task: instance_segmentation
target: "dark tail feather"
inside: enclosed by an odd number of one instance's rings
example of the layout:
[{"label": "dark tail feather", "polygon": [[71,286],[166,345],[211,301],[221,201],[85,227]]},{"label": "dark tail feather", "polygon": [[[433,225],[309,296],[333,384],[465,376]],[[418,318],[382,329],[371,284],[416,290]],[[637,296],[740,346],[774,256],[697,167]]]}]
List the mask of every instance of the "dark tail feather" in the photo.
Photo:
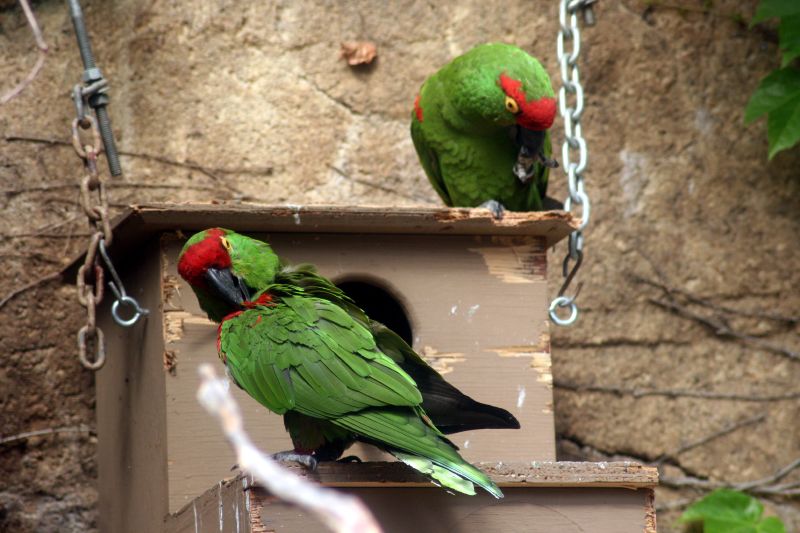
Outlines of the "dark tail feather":
[{"label": "dark tail feather", "polygon": [[544,210],[562,210],[564,207],[564,203],[549,196],[545,196],[542,201]]},{"label": "dark tail feather", "polygon": [[520,429],[520,423],[511,413],[504,409],[475,401],[464,395],[453,408],[443,412],[436,410],[436,416],[429,415],[436,426],[445,434],[449,434],[478,429]]}]

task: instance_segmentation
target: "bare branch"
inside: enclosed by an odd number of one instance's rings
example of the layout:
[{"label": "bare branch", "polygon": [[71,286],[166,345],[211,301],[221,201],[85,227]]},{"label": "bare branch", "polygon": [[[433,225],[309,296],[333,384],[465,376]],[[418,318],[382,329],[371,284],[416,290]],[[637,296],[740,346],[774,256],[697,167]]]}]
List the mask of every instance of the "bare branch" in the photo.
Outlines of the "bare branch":
[{"label": "bare branch", "polygon": [[371,188],[399,196],[408,199],[425,203],[426,204],[432,204],[432,199],[418,195],[404,193],[395,189],[350,176],[341,169],[333,165],[328,165],[329,168],[345,179],[352,182]]},{"label": "bare branch", "polygon": [[230,394],[225,380],[217,378],[212,366],[204,363],[199,370],[202,382],[197,394],[198,400],[209,413],[219,420],[225,434],[236,453],[239,466],[247,471],[275,496],[309,510],[331,529],[340,533],[381,533],[381,528],[369,511],[359,499],[318,485],[300,477],[281,467],[272,459],[259,451],[253,444],[243,428],[243,422],[238,405]]},{"label": "bare branch", "polygon": [[6,437],[0,438],[0,445],[4,445],[34,437],[62,433],[83,433],[94,434],[94,430],[86,426],[79,426],[56,428],[51,428],[27,432],[22,433]]},{"label": "bare branch", "polygon": [[679,288],[666,285],[663,281],[659,282],[645,278],[635,274],[630,275],[634,281],[660,289],[668,294],[677,294],[685,298],[689,302],[720,312],[750,318],[765,319],[778,322],[782,322],[792,325],[800,323],[800,317],[796,316],[788,316],[772,313],[759,311],[741,310],[718,304],[713,303],[707,299],[702,298],[689,292]]},{"label": "bare branch", "polygon": [[34,281],[16,289],[5,296],[0,302],[0,309],[2,309],[6,304],[17,296],[33,288],[57,278],[61,275],[61,271],[56,271],[40,278]]},{"label": "bare branch", "polygon": [[800,399],[800,391],[795,391],[779,394],[763,395],[747,393],[730,393],[684,389],[643,389],[608,386],[578,384],[563,380],[556,380],[553,385],[557,388],[577,392],[588,392],[614,394],[620,396],[630,396],[637,398],[652,396],[659,396],[673,398],[685,397],[712,400],[726,400],[750,402],[770,402]]},{"label": "bare branch", "polygon": [[27,0],[19,0],[35,39],[38,50],[38,57],[34,66],[28,75],[15,87],[0,98],[0,105],[5,104],[22,92],[27,86],[31,84],[38,74],[43,66],[48,51],[48,47],[43,38],[43,36],[34,14]]},{"label": "bare branch", "polygon": [[677,461],[677,457],[681,454],[698,447],[702,446],[715,439],[729,434],[737,430],[747,426],[762,422],[766,417],[766,413],[761,413],[755,416],[746,418],[725,426],[719,430],[711,433],[693,442],[683,445],[674,452],[665,455],[655,463],[658,464],[668,461]]},{"label": "bare branch", "polygon": [[737,339],[747,344],[753,345],[793,360],[800,360],[800,353],[781,346],[776,345],[750,335],[742,333],[731,328],[725,321],[715,318],[702,316],[690,310],[686,307],[674,301],[665,301],[652,298],[648,301],[656,305],[674,312],[678,315],[696,322],[710,330],[716,335],[720,337]]}]

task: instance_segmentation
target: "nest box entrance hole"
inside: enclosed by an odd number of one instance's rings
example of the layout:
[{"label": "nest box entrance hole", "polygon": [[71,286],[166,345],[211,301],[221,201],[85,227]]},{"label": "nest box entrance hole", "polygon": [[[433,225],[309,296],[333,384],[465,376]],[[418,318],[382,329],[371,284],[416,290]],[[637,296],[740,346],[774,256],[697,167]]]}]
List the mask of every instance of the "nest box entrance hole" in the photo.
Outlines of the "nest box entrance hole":
[{"label": "nest box entrance hole", "polygon": [[411,346],[413,342],[413,333],[410,321],[403,305],[398,298],[387,288],[377,281],[360,277],[354,277],[337,280],[336,285],[348,295],[372,319],[382,323],[396,333]]}]

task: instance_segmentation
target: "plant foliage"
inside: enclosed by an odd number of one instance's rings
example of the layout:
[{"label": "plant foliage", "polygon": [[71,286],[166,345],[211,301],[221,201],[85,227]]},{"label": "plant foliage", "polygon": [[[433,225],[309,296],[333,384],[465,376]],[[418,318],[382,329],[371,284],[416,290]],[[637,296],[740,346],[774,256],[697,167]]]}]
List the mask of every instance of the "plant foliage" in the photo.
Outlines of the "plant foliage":
[{"label": "plant foliage", "polygon": [[748,495],[738,491],[726,489],[717,489],[693,504],[681,516],[681,522],[702,525],[702,533],[785,533],[784,524],[776,517],[770,517],[762,518],[763,506],[759,501]]},{"label": "plant foliage", "polygon": [[750,100],[745,111],[745,122],[749,124],[766,113],[769,145],[769,159],[781,151],[792,147],[800,141],[800,70],[792,65],[793,60],[800,57],[800,0],[762,0],[751,24],[755,24],[774,17],[780,18],[779,37],[779,47],[782,53],[782,66],[764,78]]}]

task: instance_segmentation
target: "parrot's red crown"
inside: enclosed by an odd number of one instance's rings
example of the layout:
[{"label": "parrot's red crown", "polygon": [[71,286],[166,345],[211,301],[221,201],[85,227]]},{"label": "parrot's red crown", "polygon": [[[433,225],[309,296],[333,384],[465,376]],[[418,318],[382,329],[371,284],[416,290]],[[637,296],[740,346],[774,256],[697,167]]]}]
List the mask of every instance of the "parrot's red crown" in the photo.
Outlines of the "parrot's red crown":
[{"label": "parrot's red crown", "polygon": [[178,272],[191,286],[202,287],[206,285],[204,277],[209,268],[217,268],[222,269],[231,267],[231,259],[220,238],[226,234],[223,230],[216,228],[207,231],[204,239],[194,244],[185,250],[178,263]]},{"label": "parrot's red crown", "polygon": [[552,125],[554,121],[556,112],[556,102],[555,98],[549,97],[543,97],[536,100],[528,101],[525,93],[522,87],[522,82],[510,77],[505,74],[500,74],[499,83],[506,95],[514,99],[519,107],[520,111],[517,116],[517,124],[527,129],[541,131],[549,129]]}]

